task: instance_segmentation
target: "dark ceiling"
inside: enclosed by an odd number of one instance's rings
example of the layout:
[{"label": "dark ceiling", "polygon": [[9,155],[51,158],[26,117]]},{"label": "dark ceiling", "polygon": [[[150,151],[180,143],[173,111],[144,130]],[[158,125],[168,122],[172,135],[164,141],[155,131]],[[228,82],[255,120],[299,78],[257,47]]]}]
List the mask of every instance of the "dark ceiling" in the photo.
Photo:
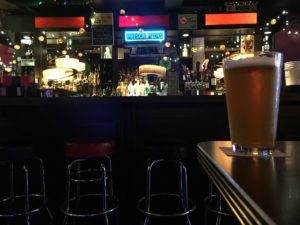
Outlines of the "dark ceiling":
[{"label": "dark ceiling", "polygon": [[[44,16],[67,15],[67,11],[73,13],[78,11],[82,13],[86,10],[95,9],[95,11],[106,10],[113,10],[114,13],[121,9],[126,9],[126,13],[131,14],[137,14],[141,15],[146,14],[158,14],[167,10],[175,13],[190,13],[197,12],[201,14],[203,12],[220,12],[224,11],[224,3],[231,1],[221,0],[0,0],[0,12],[4,13],[6,12],[12,14],[28,14],[38,16]],[[278,15],[282,10],[286,10],[294,12],[300,16],[300,0],[257,0],[262,22],[269,20],[273,17]],[[233,28],[231,32],[237,32]],[[64,2],[67,2],[66,6],[64,6]],[[234,0],[236,2],[242,0]],[[238,32],[243,33],[243,30]]]},{"label": "dark ceiling", "polygon": [[[204,6],[210,5],[215,6],[222,6],[227,1],[223,0],[54,0],[0,0],[0,10],[20,10],[29,9],[36,5],[40,2],[42,4],[62,4],[82,5],[86,5],[91,3],[96,6],[100,7],[101,6],[122,7],[131,6],[136,8],[136,10],[142,9],[138,6],[145,5],[151,5],[156,6],[156,9],[160,8],[169,9],[176,9],[185,7],[198,9],[199,7]],[[270,11],[279,11],[284,9],[292,11],[296,11],[300,12],[300,0],[257,0],[259,4],[263,6],[265,12],[270,14]],[[144,10],[146,9],[142,8]]]}]

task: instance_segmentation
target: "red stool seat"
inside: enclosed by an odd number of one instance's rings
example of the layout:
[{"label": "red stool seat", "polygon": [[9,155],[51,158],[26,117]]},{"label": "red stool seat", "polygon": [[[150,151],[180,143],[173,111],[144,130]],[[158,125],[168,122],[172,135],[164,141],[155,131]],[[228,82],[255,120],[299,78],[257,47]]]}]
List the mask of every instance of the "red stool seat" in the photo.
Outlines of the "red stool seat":
[{"label": "red stool seat", "polygon": [[100,137],[98,138],[91,138],[75,139],[66,141],[64,145],[64,154],[66,157],[73,158],[86,158],[101,157],[111,155],[115,150],[115,142],[113,139],[104,137]]}]

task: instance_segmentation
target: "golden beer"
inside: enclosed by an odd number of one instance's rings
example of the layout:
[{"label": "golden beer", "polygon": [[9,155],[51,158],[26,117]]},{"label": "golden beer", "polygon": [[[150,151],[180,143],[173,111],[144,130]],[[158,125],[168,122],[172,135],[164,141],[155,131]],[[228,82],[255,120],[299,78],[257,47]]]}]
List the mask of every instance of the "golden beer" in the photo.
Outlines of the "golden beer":
[{"label": "golden beer", "polygon": [[[232,144],[246,149],[272,149],[276,138],[280,91],[282,56],[280,53],[268,53],[271,55],[259,55],[232,60],[230,58],[224,60],[224,73],[226,92],[226,96],[230,133]],[[278,54],[280,54],[280,58],[278,62]]]}]

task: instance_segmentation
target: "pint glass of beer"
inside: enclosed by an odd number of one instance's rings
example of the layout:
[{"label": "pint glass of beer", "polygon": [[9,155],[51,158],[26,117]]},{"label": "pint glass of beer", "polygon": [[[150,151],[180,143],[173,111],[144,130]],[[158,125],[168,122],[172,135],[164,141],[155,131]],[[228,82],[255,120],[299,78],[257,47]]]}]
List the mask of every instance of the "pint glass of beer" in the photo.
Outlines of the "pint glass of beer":
[{"label": "pint glass of beer", "polygon": [[282,54],[278,52],[261,52],[263,53],[243,54],[234,54],[224,59],[223,65],[224,69],[224,74],[226,93],[226,99],[230,132],[231,139],[234,151],[238,150],[250,152],[253,154],[265,154],[273,150],[276,137],[281,81],[281,71],[283,60]]}]

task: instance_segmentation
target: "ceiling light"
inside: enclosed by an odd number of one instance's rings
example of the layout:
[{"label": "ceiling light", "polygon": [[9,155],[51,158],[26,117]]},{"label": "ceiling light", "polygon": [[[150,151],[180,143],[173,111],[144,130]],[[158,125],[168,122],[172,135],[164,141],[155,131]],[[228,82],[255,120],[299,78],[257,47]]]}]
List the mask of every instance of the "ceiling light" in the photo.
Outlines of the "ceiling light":
[{"label": "ceiling light", "polygon": [[92,24],[94,24],[95,20],[95,17],[91,17],[91,19],[90,19]]},{"label": "ceiling light", "polygon": [[184,33],[183,32],[182,37],[189,37],[189,33]]},{"label": "ceiling light", "polygon": [[15,44],[14,47],[15,50],[18,50],[22,47],[18,44]]},{"label": "ceiling light", "polygon": [[125,15],[126,13],[127,12],[123,9],[121,9],[120,12],[121,15]]},{"label": "ceiling light", "polygon": [[39,41],[42,42],[46,39],[45,38],[43,35],[40,35],[38,38]]},{"label": "ceiling light", "polygon": [[79,34],[83,34],[85,31],[85,29],[84,28],[80,28],[79,30]]},{"label": "ceiling light", "polygon": [[273,19],[270,21],[271,25],[275,25],[277,22],[277,20],[275,19]]}]

